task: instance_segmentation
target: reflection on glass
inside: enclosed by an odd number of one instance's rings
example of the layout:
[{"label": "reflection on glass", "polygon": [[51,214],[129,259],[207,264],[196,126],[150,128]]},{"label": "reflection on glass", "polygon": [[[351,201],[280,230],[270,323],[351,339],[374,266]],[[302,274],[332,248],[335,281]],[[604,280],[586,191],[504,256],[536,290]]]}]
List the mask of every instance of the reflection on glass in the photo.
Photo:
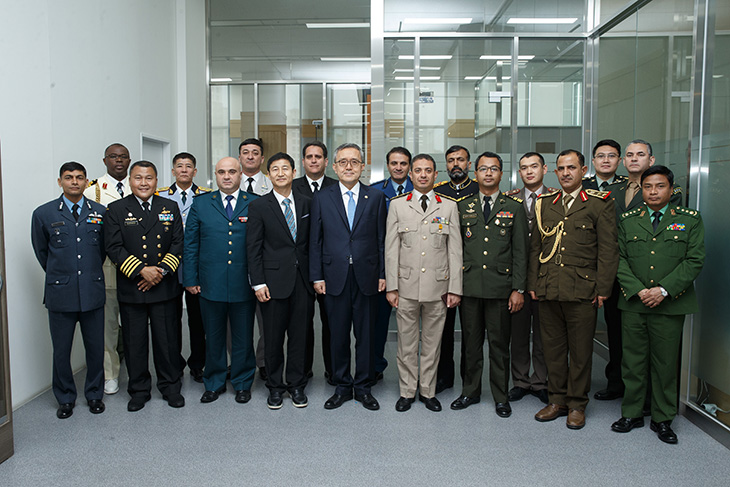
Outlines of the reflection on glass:
[{"label": "reflection on glass", "polygon": [[[370,137],[371,92],[369,84],[327,84],[327,102],[328,132],[327,136],[330,162],[334,160],[336,147],[344,143],[354,143],[359,145],[364,153],[364,160],[366,164],[361,177],[362,181],[369,181],[371,172]],[[335,177],[330,165],[327,170],[329,174]]]}]

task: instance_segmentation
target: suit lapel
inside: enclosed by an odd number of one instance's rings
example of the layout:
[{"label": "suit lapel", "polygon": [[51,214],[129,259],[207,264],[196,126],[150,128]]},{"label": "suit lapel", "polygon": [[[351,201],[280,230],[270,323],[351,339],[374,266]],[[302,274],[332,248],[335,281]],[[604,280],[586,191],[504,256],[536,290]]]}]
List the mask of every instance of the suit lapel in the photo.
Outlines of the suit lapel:
[{"label": "suit lapel", "polygon": [[228,221],[228,217],[225,210],[225,203],[223,193],[216,191],[213,195],[211,199],[211,205]]},{"label": "suit lapel", "polygon": [[355,229],[361,217],[365,211],[365,207],[369,204],[369,189],[371,189],[360,182],[360,194],[356,205],[355,216],[354,215],[352,230]]},{"label": "suit lapel", "polygon": [[[75,225],[76,221],[71,212],[66,205],[62,195],[59,199],[59,210],[62,217],[68,220]],[[80,209],[80,213],[83,214],[83,211],[86,205]],[[81,220],[81,218],[78,219]]]},{"label": "suit lapel", "polygon": [[654,232],[651,220],[651,212],[648,208],[644,208],[646,209],[642,210],[645,214],[640,216],[638,221],[640,226],[644,229],[650,234],[653,234]]},{"label": "suit lapel", "polygon": [[337,211],[341,217],[345,225],[349,229],[349,224],[347,216],[346,210],[341,192],[340,192],[339,184],[337,184],[333,191],[329,191],[327,195],[334,200],[332,203],[332,205]]},{"label": "suit lapel", "polygon": [[490,211],[489,219],[487,223],[495,220],[497,214],[502,210],[503,204],[503,198],[500,193],[497,193],[497,195],[493,206]]},{"label": "suit lapel", "polygon": [[582,201],[580,192],[579,194],[574,200],[572,204],[568,210],[565,216],[570,216],[581,210],[585,209],[587,205],[587,201]]},{"label": "suit lapel", "polygon": [[[283,209],[272,191],[266,195],[271,212],[275,215],[274,217],[281,225],[286,234],[291,238],[291,233],[287,222],[283,212]],[[297,205],[296,200],[295,202],[295,208]],[[293,198],[293,191],[291,196]]]}]

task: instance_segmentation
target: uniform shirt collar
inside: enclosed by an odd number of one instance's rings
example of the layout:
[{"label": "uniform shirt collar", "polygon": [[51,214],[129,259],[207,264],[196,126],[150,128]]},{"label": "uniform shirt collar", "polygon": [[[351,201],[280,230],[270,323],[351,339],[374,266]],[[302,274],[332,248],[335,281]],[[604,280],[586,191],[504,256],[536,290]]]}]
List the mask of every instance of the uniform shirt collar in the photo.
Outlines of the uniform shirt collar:
[{"label": "uniform shirt collar", "polygon": [[82,198],[76,203],[71,202],[63,193],[62,198],[66,206],[69,210],[69,211],[73,213],[73,212],[72,208],[74,204],[78,204],[80,209],[81,208],[83,207],[85,203],[85,199],[82,194]]}]

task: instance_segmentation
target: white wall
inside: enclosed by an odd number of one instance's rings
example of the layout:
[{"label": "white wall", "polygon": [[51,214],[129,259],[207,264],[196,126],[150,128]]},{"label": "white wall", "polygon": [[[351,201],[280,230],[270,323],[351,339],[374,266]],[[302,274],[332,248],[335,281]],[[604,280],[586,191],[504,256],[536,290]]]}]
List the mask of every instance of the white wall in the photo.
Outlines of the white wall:
[{"label": "white wall", "polygon": [[[171,153],[187,149],[206,161],[205,25],[203,0],[130,0],[123,2],[91,0],[26,0],[20,3],[2,0],[0,22],[0,85],[2,169],[11,380],[14,408],[51,386],[51,350],[46,311],[42,304],[43,274],[32,253],[29,231],[30,215],[35,207],[58,196],[57,170],[64,161],[75,160],[85,165],[91,179],[104,173],[102,158],[105,146],[116,141],[128,146],[133,160],[140,156],[140,133],[171,141]],[[83,350],[78,339],[73,353],[73,364],[76,369],[83,365]],[[185,29],[184,43],[178,42],[178,29]]]}]

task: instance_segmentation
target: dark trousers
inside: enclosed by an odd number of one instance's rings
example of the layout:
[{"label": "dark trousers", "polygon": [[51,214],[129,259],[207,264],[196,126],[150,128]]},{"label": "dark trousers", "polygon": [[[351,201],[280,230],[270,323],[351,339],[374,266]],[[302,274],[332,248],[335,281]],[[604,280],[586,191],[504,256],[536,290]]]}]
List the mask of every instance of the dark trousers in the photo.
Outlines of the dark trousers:
[{"label": "dark trousers", "polygon": [[206,361],[203,379],[206,390],[211,391],[217,391],[225,388],[228,362],[227,357],[227,340],[228,324],[230,321],[231,351],[231,384],[236,391],[250,389],[254,379],[256,363],[253,345],[253,327],[256,304],[255,299],[234,303],[213,301],[200,297],[201,312],[206,336]]},{"label": "dark trousers", "polygon": [[606,322],[609,356],[609,360],[605,369],[605,374],[608,382],[607,387],[610,391],[620,392],[624,392],[624,385],[622,380],[621,371],[622,355],[623,351],[622,342],[622,323],[621,310],[618,309],[618,301],[621,291],[617,280],[615,280],[612,293],[604,304],[604,317]]},{"label": "dark trousers", "polygon": [[503,403],[507,402],[509,379],[510,316],[507,299],[485,299],[463,296],[462,301],[462,342],[464,346],[464,369],[462,395],[473,398],[481,397],[481,382],[484,361],[483,348],[486,331],[489,353],[489,376],[491,392],[495,403]]},{"label": "dark trousers", "polygon": [[[332,371],[331,352],[330,347],[331,337],[328,318],[325,303],[325,296],[317,294],[316,299],[319,307],[321,324],[321,342],[323,359],[325,371],[329,377],[332,377]],[[312,302],[308,318],[307,330],[308,342],[306,353],[306,372],[308,376],[312,370],[314,355],[314,345],[315,341],[314,326],[314,298],[309,298]]]},{"label": "dark trousers", "polygon": [[[271,391],[285,392],[305,388],[307,381],[306,372],[306,352],[309,348],[307,321],[314,304],[308,291],[309,286],[297,272],[293,293],[286,299],[272,299],[260,305],[262,311],[265,349],[265,364],[268,377],[266,384]],[[285,362],[284,346],[285,339],[287,347]],[[284,380],[284,371],[286,367],[286,372]]]},{"label": "dark trousers", "polygon": [[[459,313],[462,325],[464,320],[461,306],[454,308],[448,308],[447,310],[442,338],[440,356],[437,375],[437,385],[442,383],[451,388],[454,384],[455,372],[454,360],[455,326],[457,308]],[[461,348],[460,375],[464,378],[464,342],[462,337]]]},{"label": "dark trousers", "polygon": [[388,367],[388,361],[384,358],[385,346],[387,341],[389,325],[392,309],[387,300],[385,292],[380,292],[377,297],[377,309],[373,337],[373,347],[372,366],[375,373],[381,373]]},{"label": "dark trousers", "polygon": [[[352,270],[350,265],[343,292],[337,296],[325,294],[331,334],[331,348],[333,371],[333,380],[336,385],[336,393],[345,395],[354,392],[359,395],[369,393],[371,377],[372,336],[377,307],[377,295],[365,296],[360,290]],[[356,366],[354,379],[351,373],[351,360],[350,337],[351,329],[355,337]]]},{"label": "dark trousers", "polygon": [[164,395],[179,393],[181,389],[181,376],[177,326],[178,319],[177,315],[176,298],[161,302],[140,304],[120,302],[120,312],[125,355],[125,361],[129,377],[127,390],[132,398],[150,399],[151,395],[151,376],[148,367],[150,330],[153,350],[153,360],[157,376],[157,388]]},{"label": "dark trousers", "polygon": [[70,361],[73,338],[77,321],[80,326],[85,349],[87,369],[84,393],[87,400],[101,399],[103,395],[104,377],[103,363],[104,355],[104,308],[100,307],[96,309],[84,312],[48,312],[50,331],[53,348],[53,375],[52,386],[53,392],[59,404],[74,403],[77,397],[77,393]]},{"label": "dark trousers", "polygon": [[[547,372],[540,329],[539,304],[537,300],[533,300],[527,291],[524,295],[524,307],[511,315],[511,372],[514,386],[534,391],[539,391],[547,388]],[[533,371],[530,373],[531,365]]]},{"label": "dark trousers", "polygon": [[205,332],[203,326],[199,300],[199,296],[186,291],[177,298],[177,309],[179,318],[178,327],[178,338],[182,354],[182,325],[183,303],[183,294],[185,300],[188,317],[188,325],[190,341],[190,355],[187,362],[183,361],[182,369],[184,369],[186,362],[189,369],[197,369],[202,370],[205,365]]},{"label": "dark trousers", "polygon": [[541,321],[541,330],[545,356],[548,372],[548,384],[549,402],[574,409],[584,410],[588,402],[588,393],[590,389],[594,335],[596,323],[596,309],[590,301],[569,302],[565,301],[540,301],[539,306]]}]

